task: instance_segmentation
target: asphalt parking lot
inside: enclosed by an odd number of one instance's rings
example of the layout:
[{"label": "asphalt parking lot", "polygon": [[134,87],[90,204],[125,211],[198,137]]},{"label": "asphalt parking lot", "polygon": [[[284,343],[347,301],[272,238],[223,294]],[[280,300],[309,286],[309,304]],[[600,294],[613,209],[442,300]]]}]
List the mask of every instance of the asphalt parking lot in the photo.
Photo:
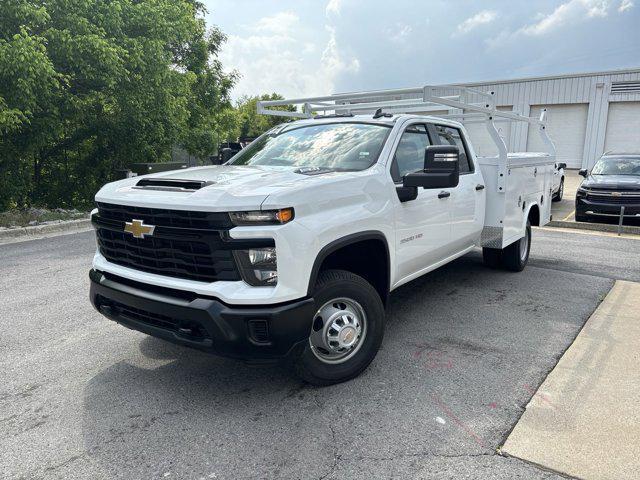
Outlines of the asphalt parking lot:
[{"label": "asphalt parking lot", "polygon": [[88,300],[88,271],[95,244],[90,232],[0,246],[0,469],[3,478],[170,478],[316,478],[564,478],[513,458],[507,458],[495,453],[521,415],[526,404],[616,279],[640,281],[640,240],[535,229],[529,267],[520,274],[485,269],[477,251],[395,291],[388,309],[386,337],[378,357],[362,376],[345,384],[319,389],[304,385],[286,371],[275,367],[257,368],[173,346],[118,326],[93,311]]}]

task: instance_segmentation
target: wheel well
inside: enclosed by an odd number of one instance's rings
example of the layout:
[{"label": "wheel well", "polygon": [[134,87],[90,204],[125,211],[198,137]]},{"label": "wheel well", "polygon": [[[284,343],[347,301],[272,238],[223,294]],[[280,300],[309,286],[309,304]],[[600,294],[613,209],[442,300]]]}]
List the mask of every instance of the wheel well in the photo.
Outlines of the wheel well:
[{"label": "wheel well", "polygon": [[309,286],[312,290],[319,271],[330,269],[336,269],[349,271],[366,279],[378,292],[382,301],[386,305],[389,289],[389,256],[386,242],[378,238],[354,241],[331,251],[324,258],[318,268],[314,267],[315,274],[311,276],[313,283]]},{"label": "wheel well", "polygon": [[528,219],[533,226],[539,226],[540,224],[540,213],[538,205],[534,204],[530,209],[528,215]]}]

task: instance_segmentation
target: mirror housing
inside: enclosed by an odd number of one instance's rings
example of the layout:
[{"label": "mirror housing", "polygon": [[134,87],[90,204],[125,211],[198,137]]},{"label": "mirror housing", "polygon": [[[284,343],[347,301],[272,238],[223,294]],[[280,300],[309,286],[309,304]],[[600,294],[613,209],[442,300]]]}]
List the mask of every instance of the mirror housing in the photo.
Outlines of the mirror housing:
[{"label": "mirror housing", "polygon": [[578,173],[579,173],[579,175],[585,178],[588,176],[588,170],[586,169],[580,169]]},{"label": "mirror housing", "polygon": [[562,163],[558,163],[557,166],[558,170],[561,169],[566,169],[566,163],[560,162]]},{"label": "mirror housing", "polygon": [[398,198],[401,203],[404,202],[411,201],[417,199],[418,191],[417,187],[413,187],[397,186],[396,190]]},{"label": "mirror housing", "polygon": [[405,175],[403,179],[403,187],[422,187],[426,189],[445,188],[451,188],[457,186],[459,182],[459,150],[457,146],[443,145],[425,147],[425,151],[424,170]]}]

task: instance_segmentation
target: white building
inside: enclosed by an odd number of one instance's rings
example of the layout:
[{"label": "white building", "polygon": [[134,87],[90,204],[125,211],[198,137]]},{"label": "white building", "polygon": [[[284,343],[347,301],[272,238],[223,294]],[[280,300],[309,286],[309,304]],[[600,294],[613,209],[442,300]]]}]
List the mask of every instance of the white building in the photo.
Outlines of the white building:
[{"label": "white building", "polygon": [[[556,145],[558,162],[566,162],[568,168],[590,168],[603,153],[608,151],[640,153],[640,68],[603,72],[587,73],[460,84],[487,92],[495,91],[495,103],[498,108],[509,111],[514,110],[529,116],[538,116],[542,108],[547,108],[548,134]],[[528,130],[533,128],[521,122],[509,122],[496,125],[510,152],[530,150],[544,150],[539,135]],[[483,124],[468,124],[467,127],[478,155],[495,155],[497,151]],[[460,112],[453,111],[428,112],[432,115]]]}]

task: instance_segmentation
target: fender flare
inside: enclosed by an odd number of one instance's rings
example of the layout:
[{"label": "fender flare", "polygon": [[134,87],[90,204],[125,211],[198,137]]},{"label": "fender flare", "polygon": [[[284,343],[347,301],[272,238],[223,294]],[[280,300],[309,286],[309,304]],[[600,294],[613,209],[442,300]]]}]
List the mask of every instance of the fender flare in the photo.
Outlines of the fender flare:
[{"label": "fender flare", "polygon": [[537,207],[539,213],[540,211],[540,207],[537,201],[533,202],[532,202],[527,206],[526,213],[523,217],[523,221],[522,228],[523,230],[526,229],[526,225],[530,215],[532,208]]},{"label": "fender flare", "polygon": [[[386,236],[381,231],[373,230],[351,234],[337,239],[324,246],[317,255],[314,261],[309,280],[307,292],[308,296],[311,296],[322,264],[329,255],[338,250],[349,245],[368,240],[378,240],[383,242],[386,252],[387,284],[386,286],[387,296],[390,290],[390,282],[391,278],[390,265],[391,262],[388,243]],[[383,298],[383,303],[387,300]]]}]

